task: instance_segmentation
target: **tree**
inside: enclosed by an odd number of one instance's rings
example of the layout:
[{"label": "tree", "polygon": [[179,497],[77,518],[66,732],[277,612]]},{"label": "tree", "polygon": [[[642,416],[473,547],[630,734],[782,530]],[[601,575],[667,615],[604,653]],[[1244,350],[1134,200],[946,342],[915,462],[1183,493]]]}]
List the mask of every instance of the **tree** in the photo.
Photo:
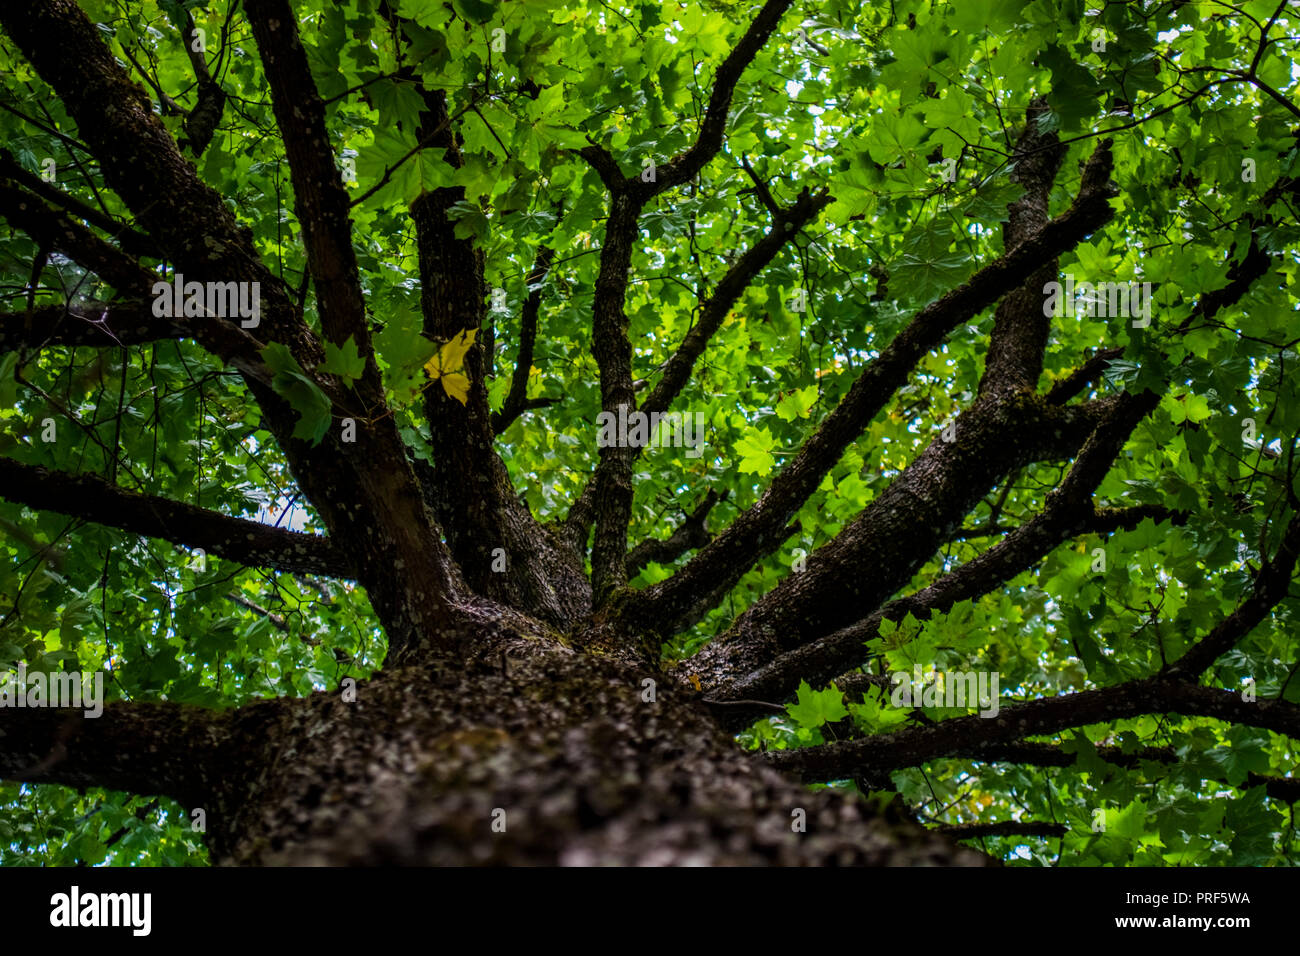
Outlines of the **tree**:
[{"label": "tree", "polygon": [[1076,0],[642,3],[217,0],[38,0],[3,6],[0,191],[8,311],[0,316],[0,519],[5,529],[0,659],[31,674],[106,674],[104,713],[34,706],[0,709],[0,856],[58,861],[226,862],[976,863],[1014,858],[1071,863],[1294,863],[1300,695],[1292,581],[1300,548],[1295,352],[1295,19],[1285,2],[1082,4]]}]

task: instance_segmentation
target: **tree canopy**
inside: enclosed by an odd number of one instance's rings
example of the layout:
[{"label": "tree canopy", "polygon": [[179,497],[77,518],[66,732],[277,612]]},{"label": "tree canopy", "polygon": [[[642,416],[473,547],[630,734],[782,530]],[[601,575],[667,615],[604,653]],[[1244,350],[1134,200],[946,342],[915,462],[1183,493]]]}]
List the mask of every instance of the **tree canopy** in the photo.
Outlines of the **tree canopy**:
[{"label": "tree canopy", "polygon": [[[1279,0],[1083,4],[1082,0],[707,0],[691,3],[602,0],[38,0],[0,12],[0,217],[0,667],[104,672],[107,698],[232,710],[259,700],[331,692],[400,658],[460,586],[572,635],[626,629],[763,762],[817,787],[861,792],[1005,860],[1044,865],[1295,865],[1300,645],[1292,580],[1300,547],[1296,166],[1300,113],[1294,68],[1300,20]],[[1,770],[0,864],[201,864],[207,851],[183,806],[153,792],[28,781]],[[373,502],[400,529],[404,492],[364,468],[391,430],[438,523],[428,540],[410,532],[429,584],[413,612],[382,589],[383,570],[358,564]],[[966,706],[896,706],[894,674],[997,674],[995,715]],[[160,316],[155,282],[259,282],[260,313],[213,317],[212,300]],[[600,415],[622,409],[672,418],[650,440],[601,442]]]}]

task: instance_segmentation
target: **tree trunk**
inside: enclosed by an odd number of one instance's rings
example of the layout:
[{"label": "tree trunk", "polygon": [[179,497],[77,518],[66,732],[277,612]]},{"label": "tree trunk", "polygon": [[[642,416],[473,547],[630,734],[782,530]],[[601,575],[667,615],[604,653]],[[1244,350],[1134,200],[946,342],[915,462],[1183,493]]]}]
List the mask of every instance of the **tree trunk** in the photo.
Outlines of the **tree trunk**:
[{"label": "tree trunk", "polygon": [[483,605],[465,616],[463,646],[424,655],[358,686],[350,704],[338,692],[264,702],[239,710],[197,783],[195,797],[206,810],[208,844],[216,864],[980,864],[989,859],[905,820],[876,816],[865,802],[829,792],[814,793],[740,751],[699,702],[655,670],[628,660],[577,652],[510,614]]}]

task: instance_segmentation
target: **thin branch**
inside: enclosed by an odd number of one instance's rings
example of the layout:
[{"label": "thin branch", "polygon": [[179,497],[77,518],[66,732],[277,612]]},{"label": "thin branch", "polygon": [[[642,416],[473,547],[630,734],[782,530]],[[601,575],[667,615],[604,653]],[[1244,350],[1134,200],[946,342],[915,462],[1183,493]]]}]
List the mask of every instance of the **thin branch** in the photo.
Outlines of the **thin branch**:
[{"label": "thin branch", "polygon": [[20,187],[11,177],[0,176],[0,216],[41,244],[48,243],[123,293],[142,298],[148,295],[155,276],[133,256],[96,235],[78,221],[67,214],[48,205],[34,194]]},{"label": "thin branch", "polygon": [[776,208],[772,228],[731,266],[703,305],[698,321],[663,367],[663,375],[639,409],[647,414],[665,411],[687,383],[696,362],[736,302],[762,269],[772,262],[778,251],[831,202],[831,196],[825,193],[814,196],[805,189],[789,208]]},{"label": "thin branch", "polygon": [[710,490],[700,505],[680,524],[675,528],[667,539],[648,539],[640,543],[628,553],[626,561],[629,576],[635,576],[650,562],[665,564],[675,560],[688,551],[706,545],[711,538],[705,523],[711,509],[728,495]]},{"label": "thin branch", "polygon": [[1241,693],[1157,678],[1146,678],[1111,687],[1040,699],[1002,707],[995,717],[972,715],[870,737],[809,748],[767,752],[762,758],[775,768],[799,774],[806,782],[849,778],[868,766],[876,773],[921,765],[934,760],[1013,743],[1026,737],[1054,734],[1071,728],[1126,719],[1149,714],[1171,713],[1191,717],[1205,717],[1268,730],[1300,740],[1300,706],[1277,700],[1243,700]]},{"label": "thin branch", "polygon": [[792,0],[767,0],[736,45],[716,71],[709,100],[697,139],[685,152],[673,158],[659,169],[654,183],[642,184],[639,179],[633,179],[634,187],[647,186],[646,197],[655,195],[691,179],[715,156],[721,147],[734,91],[742,75],[775,30],[782,17],[791,5]]},{"label": "thin branch", "polygon": [[1069,831],[1068,826],[1059,823],[1009,820],[989,823],[975,822],[955,824],[942,824],[934,829],[957,840],[1020,836],[1049,838],[1065,836]]},{"label": "thin branch", "polygon": [[1207,635],[1193,646],[1179,659],[1165,668],[1165,674],[1172,679],[1190,679],[1201,673],[1237,644],[1255,627],[1265,619],[1276,605],[1285,598],[1300,555],[1300,513],[1288,522],[1280,545],[1274,556],[1263,564],[1255,576],[1250,596]]},{"label": "thin branch", "polygon": [[1047,395],[1047,401],[1051,404],[1063,405],[1096,381],[1106,369],[1110,362],[1122,356],[1124,347],[1115,347],[1101,350],[1090,357],[1081,366],[1053,384]]},{"label": "thin branch", "polygon": [[227,95],[218,82],[211,77],[204,53],[197,49],[198,28],[189,9],[184,12],[185,20],[181,33],[182,41],[198,82],[198,93],[195,105],[188,113],[183,124],[189,147],[195,157],[201,156],[212,139],[223,113]]},{"label": "thin branch", "polygon": [[0,176],[62,209],[71,217],[82,220],[107,234],[112,239],[116,240],[124,252],[132,256],[159,257],[160,251],[153,239],[128,224],[115,220],[105,213],[66,193],[23,168],[8,150],[0,149]]},{"label": "thin branch", "polygon": [[528,381],[533,363],[542,293],[541,286],[545,280],[554,257],[554,251],[542,245],[538,250],[533,267],[527,278],[529,293],[525,300],[521,318],[519,351],[512,377],[510,389],[500,411],[492,414],[492,431],[499,435],[521,414],[528,408],[544,407],[555,403],[555,399],[535,399],[530,402],[526,397]]}]

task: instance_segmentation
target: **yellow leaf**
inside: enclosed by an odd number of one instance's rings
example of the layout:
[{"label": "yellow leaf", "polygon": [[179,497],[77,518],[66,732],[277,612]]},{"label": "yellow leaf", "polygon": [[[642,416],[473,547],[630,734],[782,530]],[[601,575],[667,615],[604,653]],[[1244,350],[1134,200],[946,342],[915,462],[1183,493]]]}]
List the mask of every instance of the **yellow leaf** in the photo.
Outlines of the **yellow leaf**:
[{"label": "yellow leaf", "polygon": [[451,397],[465,405],[470,384],[468,376],[462,372],[464,358],[475,339],[477,329],[465,330],[441,347],[438,353],[423,367],[431,380],[440,380],[446,393]]},{"label": "yellow leaf", "polygon": [[440,375],[441,383],[447,395],[459,401],[462,405],[466,404],[470,385],[468,377],[460,372]]}]

